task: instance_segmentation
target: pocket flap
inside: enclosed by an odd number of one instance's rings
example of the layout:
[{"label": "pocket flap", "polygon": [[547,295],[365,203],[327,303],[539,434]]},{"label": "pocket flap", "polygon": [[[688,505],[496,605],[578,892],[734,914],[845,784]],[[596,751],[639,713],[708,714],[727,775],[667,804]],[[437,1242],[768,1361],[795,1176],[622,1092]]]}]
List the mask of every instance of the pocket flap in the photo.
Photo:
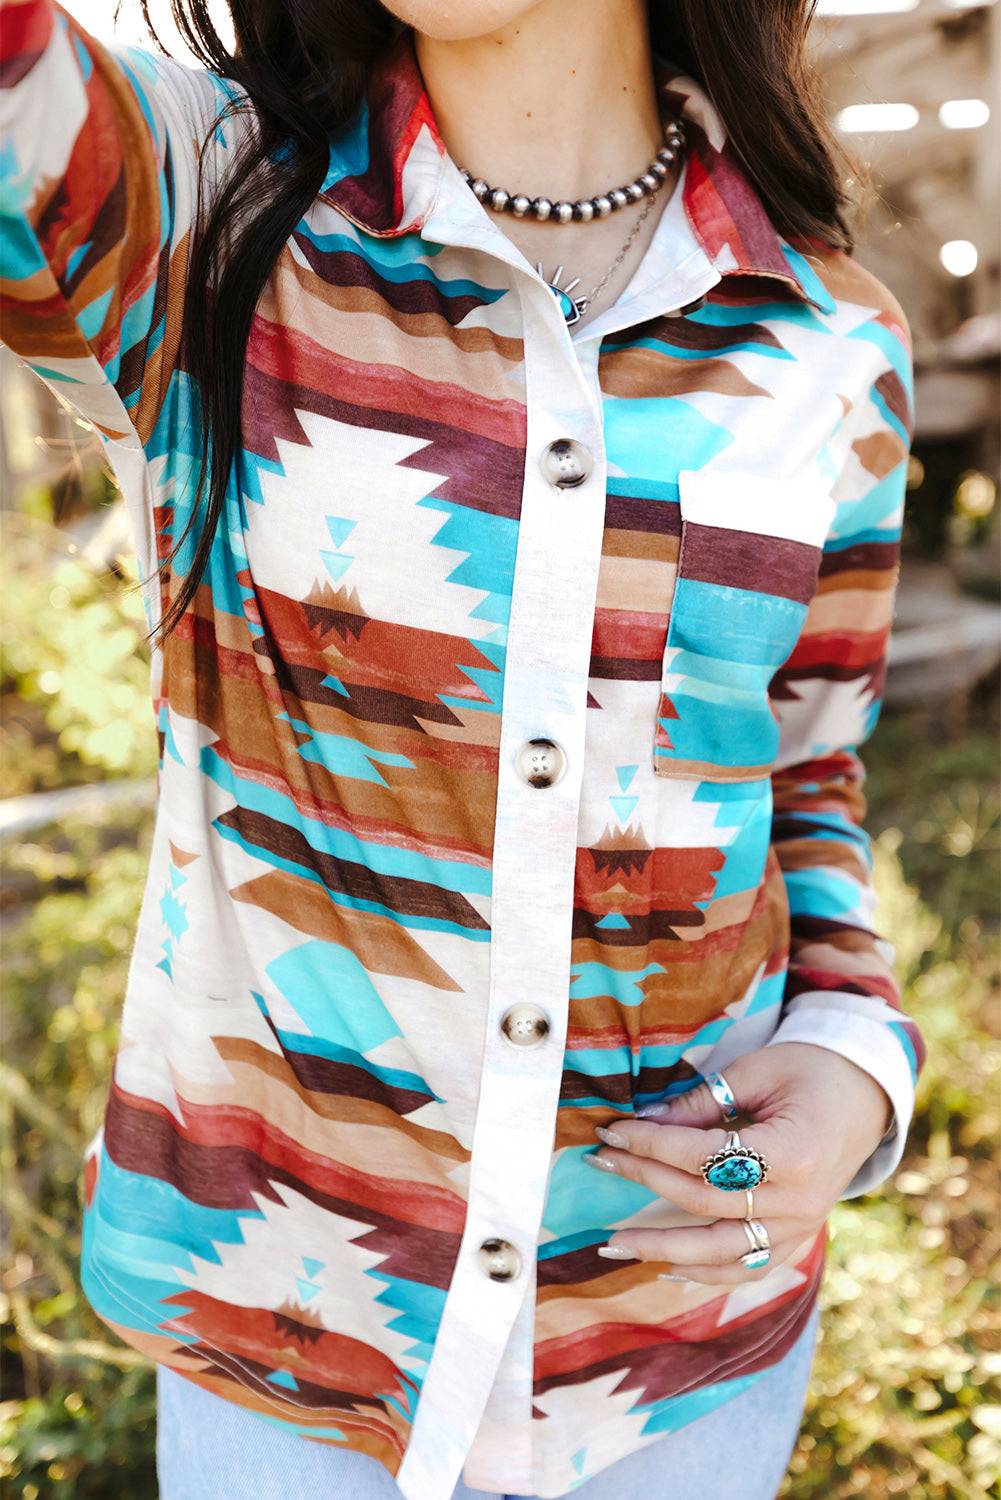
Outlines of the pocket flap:
[{"label": "pocket flap", "polygon": [[764,781],[777,754],[779,726],[769,698],[770,680],[794,650],[816,588],[824,544],[837,507],[829,487],[815,467],[777,478],[737,470],[680,471],[681,543],[662,666],[661,692],[653,747],[655,773],[720,782]]},{"label": "pocket flap", "polygon": [[830,484],[814,468],[780,478],[742,470],[681,470],[678,477],[681,520],[755,535],[762,534],[822,547],[827,536],[838,504],[830,493]]}]

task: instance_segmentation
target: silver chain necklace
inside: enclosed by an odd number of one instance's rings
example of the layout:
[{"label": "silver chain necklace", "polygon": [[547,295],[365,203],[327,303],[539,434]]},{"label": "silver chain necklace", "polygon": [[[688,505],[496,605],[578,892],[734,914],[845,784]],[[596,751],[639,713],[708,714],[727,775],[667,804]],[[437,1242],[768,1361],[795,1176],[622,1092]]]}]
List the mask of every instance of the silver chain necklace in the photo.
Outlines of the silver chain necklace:
[{"label": "silver chain necklace", "polygon": [[497,213],[509,212],[516,217],[530,217],[559,226],[573,222],[591,222],[605,217],[647,197],[647,201],[625,242],[599,282],[584,296],[576,297],[572,294],[581,281],[578,277],[561,287],[564,265],[560,264],[551,278],[546,276],[542,262],[537,262],[535,269],[554,295],[569,326],[575,325],[604,289],[625,258],[643,223],[653,207],[656,195],[668,176],[670,167],[684,144],[684,127],[680,120],[672,119],[664,124],[664,143],[647,169],[626,185],[592,197],[573,201],[553,201],[543,197],[533,199],[524,194],[511,194],[506,189],[491,187],[483,178],[474,178],[465,168],[460,168],[461,175],[479,201]]},{"label": "silver chain necklace", "polygon": [[628,237],[614,260],[598,283],[585,296],[575,297],[571,294],[579,284],[579,277],[561,287],[559,283],[564,269],[563,264],[558,267],[551,278],[546,276],[542,262],[536,262],[536,271],[554,294],[569,326],[575,325],[604,289],[625,258],[644,221],[654,207],[655,199],[652,195],[637,219]]}]

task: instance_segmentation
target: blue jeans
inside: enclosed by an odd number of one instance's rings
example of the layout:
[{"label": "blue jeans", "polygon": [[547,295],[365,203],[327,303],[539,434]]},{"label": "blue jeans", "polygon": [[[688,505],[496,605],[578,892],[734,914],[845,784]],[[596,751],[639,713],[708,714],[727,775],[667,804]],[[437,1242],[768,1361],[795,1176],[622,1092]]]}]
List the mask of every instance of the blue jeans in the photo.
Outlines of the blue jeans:
[{"label": "blue jeans", "polygon": [[[399,1500],[400,1492],[389,1472],[373,1458],[282,1432],[253,1413],[217,1397],[161,1365],[158,1374],[158,1470],[161,1500],[263,1500],[286,1494],[348,1497],[352,1500]],[[733,1500],[774,1500],[797,1439],[816,1342],[819,1309],[816,1305],[809,1323],[786,1355],[741,1394],[677,1431],[615,1463],[571,1492],[575,1500],[703,1500],[708,1495]],[[451,1500],[525,1500],[471,1489],[460,1480]]]}]

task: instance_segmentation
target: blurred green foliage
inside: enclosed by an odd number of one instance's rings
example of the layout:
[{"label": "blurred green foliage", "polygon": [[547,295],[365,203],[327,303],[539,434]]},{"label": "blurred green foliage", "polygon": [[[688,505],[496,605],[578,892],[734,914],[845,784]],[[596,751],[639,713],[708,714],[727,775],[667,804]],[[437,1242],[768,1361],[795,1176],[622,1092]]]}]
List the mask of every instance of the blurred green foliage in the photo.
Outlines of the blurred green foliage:
[{"label": "blurred green foliage", "polygon": [[115,571],[98,572],[63,534],[42,519],[19,514],[5,517],[0,564],[0,597],[3,601],[4,628],[0,644],[0,694],[5,710],[0,731],[0,795],[12,796],[44,788],[97,780],[111,776],[150,775],[157,764],[148,687],[148,656],[138,648],[147,629],[133,571],[127,588]]},{"label": "blurred green foliage", "polygon": [[[941,711],[885,714],[866,753],[882,930],[893,938],[904,993],[930,1048],[905,1160],[891,1182],[868,1198],[838,1205],[832,1217],[822,1330],[802,1432],[782,1494],[787,1499],[987,1500],[998,1495],[1001,1466],[1001,1356],[997,1350],[999,1214],[994,1144],[998,1137],[1000,1052],[997,1046],[999,813],[997,787],[997,698],[973,702],[969,722]],[[5,1398],[0,1407],[0,1483],[17,1500],[151,1500],[155,1495],[153,1373],[91,1314],[77,1289],[80,1157],[101,1120],[151,833],[148,813],[113,811],[37,831],[8,846],[1,892],[7,905],[5,1061],[0,1072],[0,1161],[4,1174],[9,1253],[3,1277]],[[98,578],[37,520],[22,526],[4,562],[3,593],[10,629],[1,680],[9,711],[3,733],[8,794],[100,777],[147,774],[156,762],[139,600],[114,579]]]}]

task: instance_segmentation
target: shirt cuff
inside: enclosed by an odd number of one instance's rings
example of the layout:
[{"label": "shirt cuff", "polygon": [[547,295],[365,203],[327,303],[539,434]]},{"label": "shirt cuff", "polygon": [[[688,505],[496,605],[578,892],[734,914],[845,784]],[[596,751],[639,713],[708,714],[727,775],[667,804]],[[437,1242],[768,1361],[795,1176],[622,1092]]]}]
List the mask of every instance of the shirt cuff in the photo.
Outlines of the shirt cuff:
[{"label": "shirt cuff", "polygon": [[[766,1045],[788,1042],[808,1043],[828,1048],[859,1066],[877,1081],[889,1096],[893,1109],[891,1121],[882,1139],[836,1200],[844,1201],[873,1191],[891,1176],[902,1159],[915,1102],[915,1084],[906,1054],[886,1024],[858,1014],[829,1009],[837,1000],[837,992],[824,991],[822,995],[824,1009],[792,1011],[786,1015]],[[809,993],[796,997],[796,1004],[809,1000]],[[858,996],[845,996],[851,1004],[857,1004]]]}]

